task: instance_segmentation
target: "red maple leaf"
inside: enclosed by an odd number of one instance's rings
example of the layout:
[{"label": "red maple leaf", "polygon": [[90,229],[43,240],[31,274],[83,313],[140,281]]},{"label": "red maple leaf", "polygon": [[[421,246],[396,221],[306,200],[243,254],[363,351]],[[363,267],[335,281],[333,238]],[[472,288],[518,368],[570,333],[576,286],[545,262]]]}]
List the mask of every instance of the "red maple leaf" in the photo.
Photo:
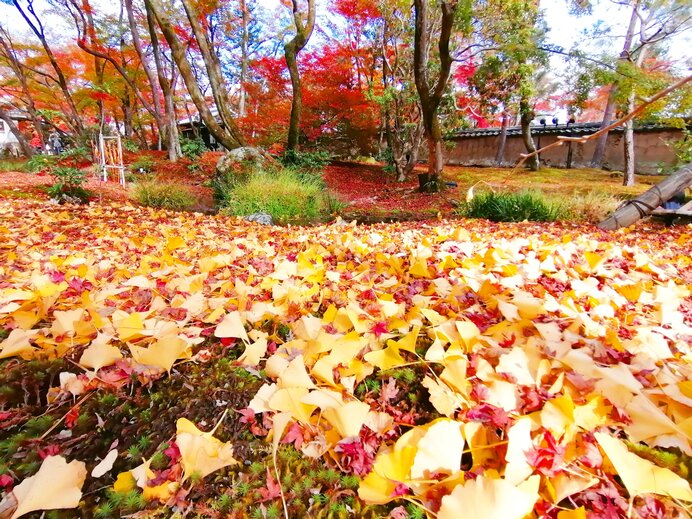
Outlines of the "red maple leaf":
[{"label": "red maple leaf", "polygon": [[11,476],[7,474],[2,474],[4,475],[0,475],[0,487],[8,491],[11,491],[14,484],[14,480]]},{"label": "red maple leaf", "polygon": [[69,410],[65,417],[65,424],[68,429],[72,429],[76,423],[79,416],[79,406],[76,406]]},{"label": "red maple leaf", "polygon": [[281,496],[281,487],[277,480],[274,479],[268,467],[267,469],[267,483],[265,487],[257,489],[261,496],[259,502],[263,502],[267,501],[272,500]]},{"label": "red maple leaf", "polygon": [[49,456],[57,456],[60,452],[60,447],[54,444],[50,444],[43,449],[38,448],[37,452],[41,459],[44,459]]},{"label": "red maple leaf", "polygon": [[374,454],[365,448],[363,441],[359,438],[351,438],[340,441],[337,445],[334,450],[342,455],[341,460],[341,466],[345,472],[356,474],[360,476],[364,476],[370,472],[374,461]]},{"label": "red maple leaf", "polygon": [[282,443],[287,444],[292,443],[296,449],[300,449],[303,444],[305,439],[302,428],[298,422],[294,422],[288,430],[281,441]]}]

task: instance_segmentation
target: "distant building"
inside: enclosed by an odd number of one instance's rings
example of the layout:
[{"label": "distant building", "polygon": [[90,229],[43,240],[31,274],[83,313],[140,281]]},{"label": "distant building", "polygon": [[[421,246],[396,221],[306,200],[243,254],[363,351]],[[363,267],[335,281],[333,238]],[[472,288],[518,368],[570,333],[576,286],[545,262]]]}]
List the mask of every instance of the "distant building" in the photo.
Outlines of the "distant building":
[{"label": "distant building", "polygon": [[[21,150],[17,139],[4,120],[0,119],[0,155],[5,156],[10,155],[17,156],[21,154]],[[20,117],[16,112],[9,112],[10,117],[15,121],[24,120],[23,116]]]},{"label": "distant building", "polygon": [[[194,139],[198,137],[202,139],[206,147],[211,150],[219,151],[223,149],[221,146],[211,134],[199,115],[195,115],[178,121],[178,127],[181,138]],[[211,108],[210,110],[215,119],[221,124],[220,118],[216,109],[217,108]]]}]

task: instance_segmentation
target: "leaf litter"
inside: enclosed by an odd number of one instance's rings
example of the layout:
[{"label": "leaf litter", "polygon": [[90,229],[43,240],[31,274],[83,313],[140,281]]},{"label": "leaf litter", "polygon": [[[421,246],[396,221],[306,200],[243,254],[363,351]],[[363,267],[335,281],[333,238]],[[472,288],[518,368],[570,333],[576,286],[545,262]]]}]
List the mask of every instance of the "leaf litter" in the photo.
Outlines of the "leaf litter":
[{"label": "leaf litter", "polygon": [[[263,227],[226,218],[167,212],[114,203],[76,208],[0,200],[0,353],[7,390],[0,395],[3,502],[0,517],[17,517],[34,510],[92,506],[103,518],[142,509],[192,511],[201,516],[312,516],[326,510],[332,517],[422,514],[453,518],[472,510],[476,517],[685,517],[690,507],[692,408],[692,268],[689,227],[626,230],[612,233],[566,224],[495,224],[479,221],[442,221],[366,226],[338,224],[312,228]],[[308,475],[293,478],[290,467]],[[35,489],[37,480],[55,483]]]}]

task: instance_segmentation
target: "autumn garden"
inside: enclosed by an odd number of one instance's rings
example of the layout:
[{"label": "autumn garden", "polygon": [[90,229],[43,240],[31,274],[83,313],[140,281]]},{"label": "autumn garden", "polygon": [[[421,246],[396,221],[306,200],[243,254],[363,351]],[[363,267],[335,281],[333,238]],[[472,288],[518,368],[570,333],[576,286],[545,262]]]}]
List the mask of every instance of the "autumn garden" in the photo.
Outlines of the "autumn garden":
[{"label": "autumn garden", "polygon": [[[660,205],[683,209],[692,180],[691,89],[688,53],[692,8],[686,0],[334,0],[0,0],[0,511],[0,518],[208,518],[671,519],[692,517],[692,271],[690,211],[653,218]],[[578,42],[557,45],[549,13],[560,7],[567,22],[591,27]],[[648,137],[666,158],[653,165],[641,143]],[[493,143],[487,157],[469,143],[482,137]],[[626,222],[609,216],[625,208],[637,214]]]}]

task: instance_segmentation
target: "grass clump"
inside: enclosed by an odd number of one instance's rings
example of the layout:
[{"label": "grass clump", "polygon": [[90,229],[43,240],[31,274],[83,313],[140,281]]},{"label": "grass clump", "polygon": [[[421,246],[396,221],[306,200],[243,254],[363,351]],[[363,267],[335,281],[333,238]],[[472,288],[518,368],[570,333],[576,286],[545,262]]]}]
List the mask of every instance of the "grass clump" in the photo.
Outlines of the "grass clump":
[{"label": "grass clump", "polygon": [[621,199],[609,193],[600,191],[591,191],[584,193],[575,193],[574,195],[565,197],[563,202],[570,219],[577,221],[592,223],[596,223],[601,221],[608,217],[622,203]]},{"label": "grass clump", "polygon": [[174,210],[189,210],[195,205],[195,198],[185,187],[178,184],[170,183],[153,178],[148,178],[136,182],[131,193],[131,197],[138,203],[145,206],[159,208]]},{"label": "grass clump", "polygon": [[0,160],[0,172],[29,172],[28,161],[25,159],[6,159],[4,160]]},{"label": "grass clump", "polygon": [[549,222],[567,218],[569,214],[565,205],[560,202],[550,200],[542,193],[535,191],[522,191],[518,192],[480,192],[460,208],[460,215],[469,218],[482,218],[497,222],[520,222],[526,220],[532,221]]},{"label": "grass clump", "polygon": [[286,223],[317,219],[335,206],[334,202],[329,200],[320,178],[300,174],[292,169],[280,169],[274,172],[258,171],[253,172],[245,182],[230,184],[217,195],[222,211],[226,214],[242,216],[260,212],[265,212],[271,215],[276,223]]}]

